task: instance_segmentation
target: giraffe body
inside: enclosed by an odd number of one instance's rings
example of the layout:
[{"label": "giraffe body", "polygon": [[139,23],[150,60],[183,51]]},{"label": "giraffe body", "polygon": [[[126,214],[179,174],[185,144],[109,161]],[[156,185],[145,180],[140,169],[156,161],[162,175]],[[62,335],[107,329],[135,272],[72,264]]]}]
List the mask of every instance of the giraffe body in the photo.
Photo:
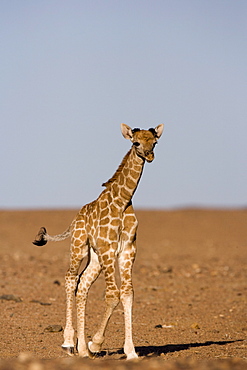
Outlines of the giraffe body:
[{"label": "giraffe body", "polygon": [[[48,240],[57,241],[71,236],[70,265],[65,277],[66,303],[66,323],[64,331],[64,341],[62,347],[70,355],[74,354],[74,331],[72,323],[72,311],[74,296],[76,296],[77,322],[77,349],[80,356],[84,357],[88,356],[92,357],[94,353],[100,352],[104,339],[105,330],[109,319],[114,309],[121,299],[124,308],[125,322],[125,335],[124,352],[129,360],[137,357],[132,338],[132,306],[133,300],[132,269],[136,253],[136,234],[138,223],[133,209],[131,200],[141,177],[145,161],[151,162],[154,158],[153,149],[163,131],[163,125],[159,125],[154,129],[146,130],[132,129],[123,123],[121,127],[123,136],[132,141],[133,145],[124,158],[118,169],[111,179],[104,183],[105,188],[100,195],[97,200],[85,205],[79,212],[68,229],[64,233],[54,237],[48,235],[45,228],[41,229],[34,242],[37,245],[44,245]],[[105,311],[99,327],[91,342],[86,343],[84,334],[85,328],[85,309],[89,288],[99,275],[102,270],[104,274],[106,287],[105,294]],[[116,283],[115,274],[115,266],[116,260],[118,261],[121,283],[120,291]],[[79,276],[78,272],[82,261],[86,256],[88,260],[87,266]]]}]

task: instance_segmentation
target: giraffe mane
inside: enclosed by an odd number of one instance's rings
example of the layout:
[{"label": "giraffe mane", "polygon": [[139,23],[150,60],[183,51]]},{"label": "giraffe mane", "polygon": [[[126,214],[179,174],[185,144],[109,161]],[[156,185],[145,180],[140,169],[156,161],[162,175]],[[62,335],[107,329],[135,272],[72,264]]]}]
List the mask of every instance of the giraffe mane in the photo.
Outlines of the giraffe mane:
[{"label": "giraffe mane", "polygon": [[123,169],[123,168],[125,165],[131,152],[131,148],[124,157],[122,161],[114,174],[109,180],[102,184],[102,186],[108,187],[106,186],[108,186],[116,180],[120,172],[121,173]]}]

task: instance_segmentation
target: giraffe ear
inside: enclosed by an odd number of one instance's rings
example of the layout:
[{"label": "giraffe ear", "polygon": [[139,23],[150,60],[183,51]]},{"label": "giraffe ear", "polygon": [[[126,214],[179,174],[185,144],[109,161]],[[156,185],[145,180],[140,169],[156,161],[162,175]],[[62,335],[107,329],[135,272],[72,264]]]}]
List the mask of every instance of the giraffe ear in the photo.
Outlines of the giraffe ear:
[{"label": "giraffe ear", "polygon": [[132,129],[127,125],[123,123],[121,125],[121,129],[122,135],[123,135],[125,139],[127,139],[131,140],[133,138],[132,133]]},{"label": "giraffe ear", "polygon": [[160,138],[163,132],[164,126],[164,124],[159,124],[161,125],[158,125],[155,129],[156,134],[158,139]]}]

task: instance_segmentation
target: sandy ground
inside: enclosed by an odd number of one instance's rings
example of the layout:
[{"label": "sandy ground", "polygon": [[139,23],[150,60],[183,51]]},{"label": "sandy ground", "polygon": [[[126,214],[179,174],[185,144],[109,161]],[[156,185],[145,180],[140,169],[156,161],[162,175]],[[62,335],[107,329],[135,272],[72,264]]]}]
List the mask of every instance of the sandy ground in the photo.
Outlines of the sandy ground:
[{"label": "sandy ground", "polygon": [[[1,337],[0,356],[0,369],[28,369],[32,370],[65,369],[200,369],[247,369],[247,357],[247,210],[191,210],[168,211],[136,211],[139,221],[138,244],[138,253],[133,273],[135,296],[133,319],[134,342],[140,358],[136,361],[126,361],[122,351],[124,336],[122,305],[118,306],[110,321],[102,353],[94,360],[69,357],[61,350],[63,331],[50,332],[47,328],[56,324],[55,330],[59,330],[59,326],[64,327],[65,319],[65,305],[64,276],[68,267],[69,255],[69,247],[68,240],[60,243],[50,243],[42,248],[35,247],[32,242],[40,226],[46,226],[50,234],[56,234],[64,231],[76,214],[76,210],[56,211],[0,211],[0,305],[1,309],[0,322]],[[91,288],[87,310],[86,334],[89,340],[99,324],[104,307],[104,280],[102,275]]]}]

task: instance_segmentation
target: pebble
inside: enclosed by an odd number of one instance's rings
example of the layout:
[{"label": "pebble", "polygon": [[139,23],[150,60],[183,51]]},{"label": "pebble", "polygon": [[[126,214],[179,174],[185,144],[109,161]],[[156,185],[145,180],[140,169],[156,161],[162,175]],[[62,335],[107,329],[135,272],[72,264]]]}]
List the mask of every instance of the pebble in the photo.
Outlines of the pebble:
[{"label": "pebble", "polygon": [[161,325],[162,324],[159,324],[154,327],[156,328],[165,328],[165,329],[169,328],[173,328],[175,326],[172,324],[167,324],[169,325],[165,324]]},{"label": "pebble", "polygon": [[61,332],[63,329],[61,325],[51,325],[47,326],[44,330],[46,332],[53,332],[53,333],[57,332]]},{"label": "pebble", "polygon": [[34,303],[38,303],[42,305],[49,305],[49,306],[53,304],[51,303],[42,302],[38,300],[32,300],[29,302]]},{"label": "pebble", "polygon": [[163,325],[159,324],[154,327],[156,328],[162,328],[162,326]]},{"label": "pebble", "polygon": [[200,329],[200,327],[198,323],[193,323],[191,326],[192,329]]},{"label": "pebble", "polygon": [[11,300],[17,302],[22,302],[22,299],[20,297],[10,294],[7,294],[0,296],[1,301],[2,300],[6,300],[10,301]]},{"label": "pebble", "polygon": [[59,280],[56,280],[52,283],[59,286],[61,285],[61,284]]}]

